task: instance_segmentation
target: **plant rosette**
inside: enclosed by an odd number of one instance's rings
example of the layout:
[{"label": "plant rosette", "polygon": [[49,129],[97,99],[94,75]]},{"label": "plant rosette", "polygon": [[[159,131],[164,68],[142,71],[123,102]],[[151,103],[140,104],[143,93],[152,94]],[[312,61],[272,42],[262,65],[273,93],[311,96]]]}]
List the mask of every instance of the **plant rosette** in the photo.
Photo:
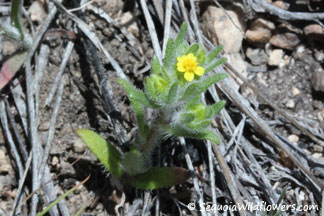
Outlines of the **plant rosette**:
[{"label": "plant rosette", "polygon": [[[216,144],[219,144],[219,139],[217,135],[209,129],[212,120],[222,109],[225,105],[225,101],[219,101],[218,103],[208,106],[202,103],[201,96],[210,86],[227,77],[227,75],[222,73],[211,73],[212,70],[226,61],[226,58],[216,58],[223,47],[219,47],[207,54],[200,44],[196,43],[189,45],[186,39],[187,31],[187,27],[184,22],[176,39],[169,39],[167,44],[165,56],[162,63],[155,57],[152,61],[152,66],[151,75],[145,79],[143,91],[135,88],[131,82],[120,78],[119,83],[124,87],[135,113],[138,130],[137,136],[134,144],[129,151],[122,155],[107,141],[94,132],[89,130],[81,129],[77,130],[77,134],[81,137],[88,147],[105,167],[109,171],[116,177],[120,179],[127,179],[130,184],[135,187],[141,189],[157,189],[174,185],[185,182],[191,175],[190,171],[179,167],[153,167],[152,156],[155,148],[161,144],[163,139],[170,136],[177,136],[196,139],[209,140]],[[148,120],[147,113],[147,109],[151,109],[153,113],[153,117]]]}]

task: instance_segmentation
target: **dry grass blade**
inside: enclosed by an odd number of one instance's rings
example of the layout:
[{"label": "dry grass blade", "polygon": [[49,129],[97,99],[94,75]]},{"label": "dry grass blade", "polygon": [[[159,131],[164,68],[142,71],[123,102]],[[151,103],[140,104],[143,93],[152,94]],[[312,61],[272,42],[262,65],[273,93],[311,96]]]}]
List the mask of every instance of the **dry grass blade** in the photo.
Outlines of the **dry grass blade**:
[{"label": "dry grass blade", "polygon": [[297,128],[303,132],[304,134],[308,136],[317,143],[323,146],[324,146],[324,141],[321,140],[314,136],[311,131],[306,128],[300,123],[293,118],[291,116],[281,109],[279,107],[274,101],[267,99],[270,97],[265,96],[264,93],[255,87],[251,82],[246,79],[231,66],[227,63],[225,63],[225,66],[228,67],[231,72],[232,72],[238,77],[261,98],[270,106],[279,113],[290,122]]},{"label": "dry grass blade", "polygon": [[94,32],[92,32],[86,23],[85,23],[79,18],[67,10],[59,1],[55,0],[50,0],[55,3],[55,5],[59,8],[70,18],[77,24],[80,29],[92,42],[95,46],[103,52],[112,65],[116,71],[118,76],[123,79],[127,79],[127,77],[124,73],[122,69],[119,65],[112,57],[110,54],[104,47]]}]

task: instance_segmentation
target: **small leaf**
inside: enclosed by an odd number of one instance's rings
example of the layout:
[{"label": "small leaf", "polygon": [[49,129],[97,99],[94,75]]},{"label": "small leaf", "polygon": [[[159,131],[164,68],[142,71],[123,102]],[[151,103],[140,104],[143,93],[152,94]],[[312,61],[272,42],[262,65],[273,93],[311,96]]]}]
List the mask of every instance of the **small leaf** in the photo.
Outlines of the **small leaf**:
[{"label": "small leaf", "polygon": [[196,114],[195,116],[195,113],[190,113],[191,112],[187,113],[182,113],[180,116],[180,121],[181,123],[186,124],[192,122],[195,118]]},{"label": "small leaf", "polygon": [[195,130],[188,127],[186,127],[183,125],[176,125],[172,127],[170,126],[165,126],[164,129],[167,132],[175,136],[181,136],[186,138],[199,139],[204,139],[209,140],[215,143],[215,144],[219,144],[219,139],[217,135],[210,131],[206,129],[200,130]]},{"label": "small leaf", "polygon": [[193,83],[188,86],[184,92],[181,98],[181,100],[186,101],[198,96],[203,92],[207,90],[211,85],[225,78],[227,78],[227,74],[223,73],[218,73],[216,74],[215,74],[206,78],[205,80],[198,82]]},{"label": "small leaf", "polygon": [[160,74],[161,72],[161,66],[159,61],[157,57],[154,57],[152,61],[152,74]]},{"label": "small leaf", "polygon": [[206,58],[205,64],[208,65],[214,61],[215,59],[219,54],[223,48],[223,46],[219,45],[221,46],[216,47],[216,49],[215,49],[208,54]]},{"label": "small leaf", "polygon": [[206,73],[212,70],[216,67],[226,62],[228,60],[225,58],[221,58],[218,60],[217,61],[207,68],[206,67],[205,73]]},{"label": "small leaf", "polygon": [[130,184],[134,187],[139,189],[148,190],[152,190],[173,186],[184,182],[191,177],[191,175],[190,171],[183,168],[177,167],[153,167],[147,172],[130,178]]},{"label": "small leaf", "polygon": [[162,73],[165,79],[166,80],[170,82],[171,80],[171,79],[165,67],[163,66],[160,68],[162,69]]},{"label": "small leaf", "polygon": [[145,118],[144,107],[143,105],[134,100],[131,100],[131,103],[135,113],[136,121],[138,125],[138,127],[140,134],[142,137],[146,137],[148,129],[148,125],[145,123],[147,122]]},{"label": "small leaf", "polygon": [[181,27],[175,42],[175,45],[176,51],[180,45],[181,44],[185,41],[187,34],[187,24],[184,22]]},{"label": "small leaf", "polygon": [[123,79],[120,79],[119,78],[118,83],[122,85],[127,93],[129,98],[131,101],[133,100],[138,102],[149,108],[156,109],[161,107],[157,104],[152,103],[152,101],[148,100],[148,99],[144,93],[145,92],[139,91],[141,90],[136,90],[134,86],[128,81]]},{"label": "small leaf", "polygon": [[197,53],[197,59],[199,60],[197,60],[200,65],[204,65],[205,63],[205,53],[204,49],[203,49],[200,47]]},{"label": "small leaf", "polygon": [[176,50],[177,52],[177,56],[181,56],[185,54],[187,49],[189,48],[189,45],[185,42],[181,43],[176,49],[178,50]]},{"label": "small leaf", "polygon": [[200,130],[203,129],[207,128],[211,123],[211,120],[209,119],[202,119],[204,120],[197,121],[193,121],[189,124],[192,129]]},{"label": "small leaf", "polygon": [[134,148],[135,149],[133,149],[125,154],[122,163],[122,165],[126,173],[132,176],[142,173],[146,172],[149,169],[145,166],[144,162],[144,158],[141,152]]},{"label": "small leaf", "polygon": [[222,100],[223,101],[220,101],[217,103],[207,107],[207,113],[209,113],[205,116],[208,118],[214,117],[215,116],[223,109],[226,104],[226,101]]},{"label": "small leaf", "polygon": [[23,52],[17,52],[12,55],[9,59],[5,61],[1,68],[0,75],[0,90],[13,78],[16,73],[20,68],[24,62],[25,59],[27,55],[27,52],[25,51]]},{"label": "small leaf", "polygon": [[119,178],[123,175],[123,171],[121,167],[121,155],[117,149],[99,135],[96,133],[90,130],[84,129],[77,129],[76,132],[87,146],[104,166],[110,172],[114,175]]},{"label": "small leaf", "polygon": [[219,137],[213,132],[208,130],[207,130],[201,139],[205,139],[211,141],[216,144],[219,145],[220,143]]},{"label": "small leaf", "polygon": [[167,104],[172,104],[177,98],[178,91],[179,85],[177,82],[173,84],[170,89],[168,95],[167,100]]},{"label": "small leaf", "polygon": [[196,56],[200,46],[198,46],[200,45],[196,43],[192,45],[191,45],[188,49],[186,53],[187,54],[192,53]]},{"label": "small leaf", "polygon": [[175,50],[175,45],[174,40],[170,38],[167,43],[165,57],[163,63],[164,61],[164,65],[167,71],[170,70],[170,69],[174,62],[176,53]]}]

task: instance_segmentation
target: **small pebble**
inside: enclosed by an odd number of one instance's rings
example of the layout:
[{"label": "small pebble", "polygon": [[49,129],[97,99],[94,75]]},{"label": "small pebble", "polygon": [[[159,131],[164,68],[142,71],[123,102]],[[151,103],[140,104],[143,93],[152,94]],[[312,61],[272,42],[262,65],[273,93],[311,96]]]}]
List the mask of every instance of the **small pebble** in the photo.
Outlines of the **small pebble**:
[{"label": "small pebble", "polygon": [[0,174],[5,174],[9,173],[12,169],[11,165],[8,163],[5,152],[2,150],[0,150]]},{"label": "small pebble", "polygon": [[268,64],[271,66],[279,66],[283,56],[283,50],[281,49],[275,49],[270,53],[269,58]]},{"label": "small pebble", "polygon": [[59,161],[58,157],[54,156],[52,159],[51,165],[52,164],[54,166],[56,166],[59,162]]},{"label": "small pebble", "polygon": [[292,143],[297,144],[298,140],[299,142],[299,137],[297,135],[293,134],[289,136],[288,137],[288,141]]},{"label": "small pebble", "polygon": [[293,95],[296,96],[300,94],[300,90],[298,88],[294,87],[293,86],[292,91]]},{"label": "small pebble", "polygon": [[317,114],[317,118],[321,123],[324,119],[323,112],[321,111],[322,112],[318,112]]},{"label": "small pebble", "polygon": [[286,107],[292,109],[295,107],[295,101],[291,99],[287,102]]},{"label": "small pebble", "polygon": [[77,139],[73,144],[73,151],[76,153],[84,153],[86,149],[86,145],[83,143],[81,139]]},{"label": "small pebble", "polygon": [[280,48],[290,50],[294,50],[297,45],[299,44],[300,40],[297,35],[293,33],[287,32],[288,33],[277,34],[271,37],[270,42],[272,45]]},{"label": "small pebble", "polygon": [[323,156],[323,154],[321,153],[316,153],[312,154],[313,157],[317,159],[324,157]]},{"label": "small pebble", "polygon": [[43,123],[39,125],[38,130],[41,131],[48,131],[50,126],[50,121],[45,121],[47,122],[43,122]]},{"label": "small pebble", "polygon": [[322,146],[315,144],[313,147],[314,152],[321,153],[323,152],[323,146]]}]

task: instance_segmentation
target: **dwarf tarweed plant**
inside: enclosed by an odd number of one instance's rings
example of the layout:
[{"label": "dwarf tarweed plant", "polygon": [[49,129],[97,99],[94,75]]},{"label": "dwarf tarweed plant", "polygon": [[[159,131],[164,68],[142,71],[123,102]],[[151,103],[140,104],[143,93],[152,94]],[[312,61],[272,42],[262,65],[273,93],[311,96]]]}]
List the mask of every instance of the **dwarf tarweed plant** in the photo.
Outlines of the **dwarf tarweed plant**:
[{"label": "dwarf tarweed plant", "polygon": [[[134,144],[129,151],[122,156],[112,145],[93,132],[88,130],[78,130],[78,133],[88,146],[98,158],[112,174],[120,178],[127,177],[132,185],[138,188],[147,189],[155,189],[172,185],[183,182],[190,177],[189,172],[184,169],[176,167],[165,167],[163,168],[153,167],[152,156],[155,148],[161,144],[162,140],[170,136],[179,136],[188,138],[209,140],[218,145],[219,139],[217,135],[209,129],[212,120],[221,110],[225,105],[225,101],[221,101],[215,104],[207,106],[201,100],[201,94],[205,92],[211,85],[227,77],[227,74],[217,73],[210,73],[215,67],[225,62],[226,58],[216,58],[223,47],[219,47],[207,54],[200,44],[196,43],[189,45],[186,39],[187,28],[184,22],[176,39],[169,39],[167,44],[165,56],[162,63],[155,57],[152,61],[152,66],[151,75],[146,78],[143,91],[135,88],[129,81],[120,78],[119,83],[124,87],[135,113],[138,129],[137,137]],[[147,113],[148,109],[152,110],[153,116],[148,120]]]}]

